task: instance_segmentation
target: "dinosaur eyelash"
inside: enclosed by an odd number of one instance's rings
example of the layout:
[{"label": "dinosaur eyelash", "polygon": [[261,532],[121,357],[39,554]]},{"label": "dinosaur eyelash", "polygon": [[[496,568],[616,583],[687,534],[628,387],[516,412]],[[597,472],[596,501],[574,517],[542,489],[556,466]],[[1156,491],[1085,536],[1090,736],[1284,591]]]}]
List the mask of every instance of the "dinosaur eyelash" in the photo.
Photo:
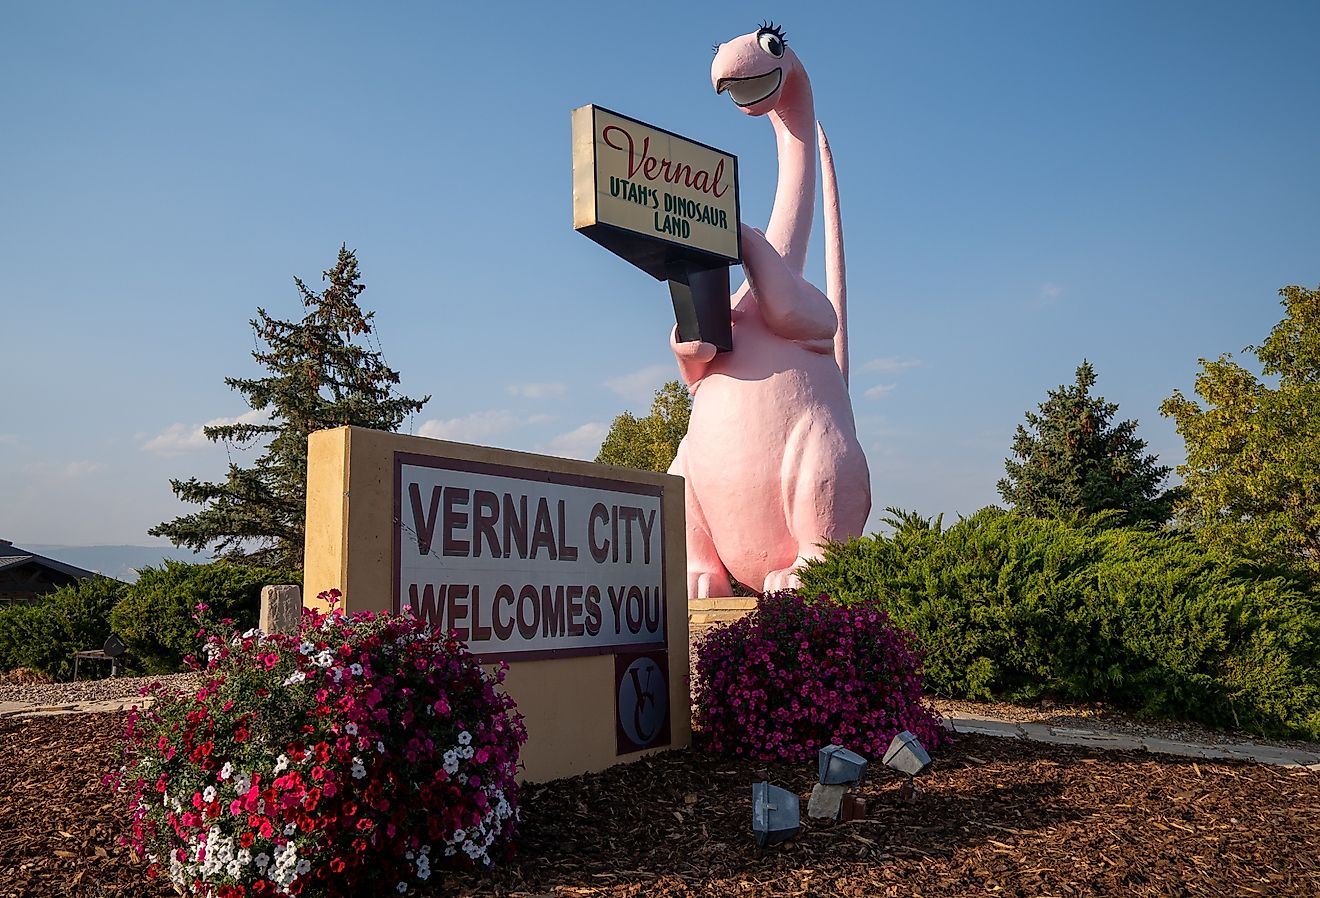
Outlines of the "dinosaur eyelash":
[{"label": "dinosaur eyelash", "polygon": [[720,45],[717,43],[712,45],[712,52],[716,54],[718,54],[719,49]]},{"label": "dinosaur eyelash", "polygon": [[763,34],[772,34],[776,37],[786,46],[787,42],[786,35],[781,25],[777,25],[772,21],[763,21],[759,24],[757,35],[758,37]]}]

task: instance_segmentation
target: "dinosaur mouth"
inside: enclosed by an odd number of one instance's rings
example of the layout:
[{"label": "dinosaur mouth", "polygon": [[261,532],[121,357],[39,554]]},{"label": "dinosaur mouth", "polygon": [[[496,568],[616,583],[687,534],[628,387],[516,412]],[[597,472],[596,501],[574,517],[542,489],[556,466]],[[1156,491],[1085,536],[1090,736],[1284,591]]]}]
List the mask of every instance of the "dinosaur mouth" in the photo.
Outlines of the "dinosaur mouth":
[{"label": "dinosaur mouth", "polygon": [[781,86],[783,74],[781,67],[761,76],[743,78],[722,78],[717,83],[717,94],[727,90],[734,103],[741,107],[752,106],[772,96]]}]

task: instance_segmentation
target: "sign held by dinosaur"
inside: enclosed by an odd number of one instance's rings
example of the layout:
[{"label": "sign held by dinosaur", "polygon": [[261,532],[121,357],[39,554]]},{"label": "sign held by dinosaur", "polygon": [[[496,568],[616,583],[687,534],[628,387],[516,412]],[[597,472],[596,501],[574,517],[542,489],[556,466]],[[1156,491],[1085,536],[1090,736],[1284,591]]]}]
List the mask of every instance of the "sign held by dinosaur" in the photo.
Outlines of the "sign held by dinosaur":
[{"label": "sign held by dinosaur", "polygon": [[574,228],[659,280],[669,280],[678,329],[686,339],[707,342],[721,351],[732,350],[731,321],[728,309],[730,265],[740,263],[741,238],[736,156],[595,105],[586,105],[572,111]]}]

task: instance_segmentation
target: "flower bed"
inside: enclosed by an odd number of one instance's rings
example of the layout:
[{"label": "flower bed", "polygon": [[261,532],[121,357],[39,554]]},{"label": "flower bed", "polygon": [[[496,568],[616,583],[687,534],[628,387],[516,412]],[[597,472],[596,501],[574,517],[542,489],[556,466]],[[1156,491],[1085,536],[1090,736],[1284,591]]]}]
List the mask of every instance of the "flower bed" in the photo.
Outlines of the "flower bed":
[{"label": "flower bed", "polygon": [[446,638],[410,614],[341,613],[332,592],[330,613],[306,612],[297,633],[207,638],[206,682],[195,694],[161,695],[149,711],[129,718],[125,765],[115,783],[132,796],[131,843],[186,892],[222,898],[245,895],[349,895],[391,886],[400,895],[429,878],[434,867],[488,865],[509,850],[518,817],[515,778],[519,748],[527,737],[511,698],[497,689],[505,671],[487,674],[460,642]]},{"label": "flower bed", "polygon": [[885,613],[873,609],[840,607],[825,595],[808,602],[792,591],[764,595],[749,615],[728,625],[714,628],[697,640],[694,679],[694,729],[709,750],[767,761],[812,759],[820,747],[836,742],[875,759],[881,757],[898,731],[911,730],[929,749],[948,739],[936,714],[923,703],[921,653],[912,646],[912,635],[891,626]]}]

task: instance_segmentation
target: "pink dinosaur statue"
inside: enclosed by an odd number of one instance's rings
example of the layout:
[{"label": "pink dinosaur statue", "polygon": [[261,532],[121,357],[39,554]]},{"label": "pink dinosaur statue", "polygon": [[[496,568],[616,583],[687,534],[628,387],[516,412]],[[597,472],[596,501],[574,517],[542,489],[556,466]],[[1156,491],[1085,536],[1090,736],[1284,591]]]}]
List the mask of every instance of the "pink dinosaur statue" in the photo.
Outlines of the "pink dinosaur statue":
[{"label": "pink dinosaur statue", "polygon": [[[870,475],[856,432],[847,386],[846,298],[841,224],[833,161],[824,132],[816,125],[809,77],[779,29],[771,24],[719,46],[712,67],[712,85],[749,115],[769,115],[777,137],[780,176],[767,232],[741,226],[744,284],[731,296],[734,350],[718,354],[712,343],[678,341],[676,327],[670,338],[682,377],[694,395],[690,426],[669,471],[686,478],[688,590],[692,599],[730,595],[727,571],[738,581],[754,589],[774,590],[798,586],[797,569],[820,554],[819,544],[859,535],[870,510]],[[817,135],[823,162],[828,297],[803,278],[814,203]]]}]

